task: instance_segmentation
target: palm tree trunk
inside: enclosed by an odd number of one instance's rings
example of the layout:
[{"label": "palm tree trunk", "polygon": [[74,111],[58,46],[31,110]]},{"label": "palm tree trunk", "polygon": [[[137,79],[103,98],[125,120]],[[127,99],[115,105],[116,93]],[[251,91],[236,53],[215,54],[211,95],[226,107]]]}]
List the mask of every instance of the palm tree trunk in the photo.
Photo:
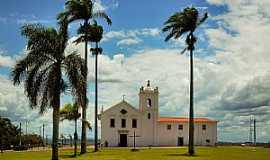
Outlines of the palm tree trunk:
[{"label": "palm tree trunk", "polygon": [[0,134],[1,139],[0,137],[1,147],[1,153],[3,153],[3,139],[1,135]]},{"label": "palm tree trunk", "polygon": [[60,94],[58,94],[56,98],[55,96],[55,103],[53,109],[53,129],[52,146],[52,160],[58,160],[58,145],[59,129],[59,125],[60,109]]},{"label": "palm tree trunk", "polygon": [[[85,90],[84,102],[84,106],[82,106],[82,125],[81,142],[81,154],[87,153],[86,152],[87,141],[86,132],[86,117],[87,101],[87,75],[88,71],[87,67],[88,53],[87,54],[88,48],[87,48],[88,43],[89,42],[85,41],[85,63],[86,67],[85,80],[86,85]],[[85,26],[87,25],[87,21],[86,20],[84,24]],[[85,37],[87,36],[85,32]]]},{"label": "palm tree trunk", "polygon": [[[194,46],[193,46],[195,44],[191,44],[193,45],[188,48],[190,49],[190,104],[189,121],[189,147],[188,149],[189,155],[194,155],[194,119],[193,102],[193,52]],[[193,39],[193,34],[192,35],[191,33],[190,38]]]},{"label": "palm tree trunk", "polygon": [[77,130],[77,119],[75,119],[75,126],[74,139],[74,156],[77,156],[77,137],[78,139]]},{"label": "palm tree trunk", "polygon": [[97,75],[98,69],[98,55],[99,53],[98,48],[99,50],[98,45],[98,43],[96,43],[95,59],[95,139],[94,150],[95,152],[98,151],[98,125],[97,121],[98,105],[98,83],[97,78],[98,80],[98,73]]}]

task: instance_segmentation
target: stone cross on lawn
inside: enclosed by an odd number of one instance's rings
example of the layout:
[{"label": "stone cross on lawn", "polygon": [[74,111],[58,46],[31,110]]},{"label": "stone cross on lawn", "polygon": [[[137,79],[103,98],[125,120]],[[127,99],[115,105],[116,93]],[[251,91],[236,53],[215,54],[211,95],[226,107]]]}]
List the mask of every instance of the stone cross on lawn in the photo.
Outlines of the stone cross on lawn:
[{"label": "stone cross on lawn", "polygon": [[129,136],[129,137],[133,138],[133,149],[131,150],[135,151],[136,149],[136,138],[141,136],[136,135],[135,130],[133,136]]}]

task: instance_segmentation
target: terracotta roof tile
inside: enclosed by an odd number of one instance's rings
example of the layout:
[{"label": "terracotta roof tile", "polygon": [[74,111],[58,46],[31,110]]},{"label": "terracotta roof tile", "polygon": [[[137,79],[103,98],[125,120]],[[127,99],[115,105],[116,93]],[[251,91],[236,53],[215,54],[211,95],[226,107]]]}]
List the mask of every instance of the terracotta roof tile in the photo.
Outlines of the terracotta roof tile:
[{"label": "terracotta roof tile", "polygon": [[[181,117],[161,117],[158,119],[158,123],[159,122],[163,123],[161,122],[174,123],[180,123],[189,122],[189,118]],[[194,118],[194,122],[197,123],[214,123],[218,122],[216,120],[212,120],[207,118]]]}]

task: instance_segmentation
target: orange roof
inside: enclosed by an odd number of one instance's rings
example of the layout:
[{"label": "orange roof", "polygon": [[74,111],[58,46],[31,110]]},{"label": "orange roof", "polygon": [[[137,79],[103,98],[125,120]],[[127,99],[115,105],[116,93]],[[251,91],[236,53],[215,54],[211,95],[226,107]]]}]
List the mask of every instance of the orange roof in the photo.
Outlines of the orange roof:
[{"label": "orange roof", "polygon": [[[173,123],[180,123],[189,122],[189,118],[179,117],[160,117],[158,120],[158,122],[162,122]],[[194,122],[197,123],[214,123],[218,122],[216,120],[212,120],[207,118],[194,118]]]}]

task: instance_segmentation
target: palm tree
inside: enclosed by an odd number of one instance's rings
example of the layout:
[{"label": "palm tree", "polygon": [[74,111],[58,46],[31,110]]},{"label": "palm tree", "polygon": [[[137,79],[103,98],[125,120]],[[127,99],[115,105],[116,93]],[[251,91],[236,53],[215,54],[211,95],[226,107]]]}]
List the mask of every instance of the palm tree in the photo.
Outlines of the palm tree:
[{"label": "palm tree", "polygon": [[[93,11],[94,3],[92,0],[67,0],[65,4],[65,11],[63,12],[58,15],[58,21],[63,16],[68,16],[69,18],[69,23],[71,23],[78,20],[83,21],[83,25],[80,26],[85,26],[85,28],[87,28],[86,26],[90,25],[91,20],[92,20],[96,18],[102,18],[106,20],[109,25],[111,25],[111,20],[107,15],[106,13],[102,12],[95,12]],[[87,92],[86,90],[84,91],[85,97],[85,103],[82,107],[82,123],[81,144],[81,154],[85,153],[86,151],[86,144],[87,140],[86,135],[86,116],[87,102],[86,104],[87,98]],[[87,54],[88,49],[87,47],[88,41],[84,41],[85,43],[85,63],[87,68],[87,58],[88,52]],[[87,82],[87,70],[86,68],[85,80],[86,78],[86,84]],[[87,37],[87,32],[85,32],[83,37]],[[97,146],[95,143],[95,151],[97,151]],[[95,136],[97,133],[95,129],[95,131]],[[95,116],[95,119],[97,119],[97,116]],[[94,142],[97,142],[96,138]],[[95,127],[97,124],[96,122]],[[97,106],[94,107],[97,108]],[[97,112],[96,110],[95,113]]]},{"label": "palm tree", "polygon": [[195,49],[194,44],[195,44],[197,39],[194,35],[194,33],[198,26],[204,22],[207,18],[208,17],[207,12],[201,17],[199,17],[199,13],[197,9],[193,7],[186,7],[182,12],[178,12],[169,17],[169,19],[164,23],[165,27],[161,30],[164,32],[169,32],[165,40],[166,41],[170,40],[172,38],[177,39],[183,35],[183,34],[187,34],[185,41],[187,45],[187,49],[186,47],[183,52],[186,50],[190,50],[190,99],[189,126],[189,146],[188,151],[190,155],[194,155],[195,151],[194,150],[194,121],[193,100],[193,50]]},{"label": "palm tree", "polygon": [[65,104],[63,108],[61,109],[60,113],[61,121],[65,120],[74,121],[74,150],[74,156],[77,156],[77,142],[78,138],[77,131],[77,121],[80,117],[81,115],[78,111],[78,104],[76,104],[76,103],[72,105],[73,104],[67,103],[69,104]]},{"label": "palm tree", "polygon": [[30,103],[30,107],[33,109],[39,108],[40,114],[44,113],[47,109],[52,108],[53,110],[53,125],[52,148],[52,160],[58,160],[58,145],[59,129],[60,107],[60,97],[62,92],[69,91],[80,105],[84,103],[84,95],[82,94],[85,89],[85,73],[86,67],[83,62],[83,59],[75,53],[66,56],[64,52],[68,38],[68,34],[67,30],[68,26],[67,19],[62,17],[59,30],[49,27],[42,26],[41,24],[27,24],[22,27],[21,30],[22,35],[26,37],[27,41],[27,55],[17,62],[11,73],[11,77],[14,85],[18,85],[24,80],[25,91]]},{"label": "palm tree", "polygon": [[65,137],[64,134],[60,134],[61,143],[62,147],[64,145],[64,141]]},{"label": "palm tree", "polygon": [[[98,107],[98,73],[98,55],[102,53],[102,48],[98,46],[98,45],[102,38],[103,34],[103,30],[102,26],[98,25],[96,21],[94,21],[94,22],[92,25],[82,26],[78,29],[78,34],[82,34],[78,38],[75,42],[78,43],[87,41],[95,43],[95,48],[91,48],[91,51],[92,53],[95,57],[95,131],[94,129],[95,133],[94,141],[95,139],[94,147],[94,151],[97,151],[98,149],[97,141],[98,137],[98,125],[97,120],[98,110],[97,105]],[[87,33],[87,37],[86,37],[81,33]]]}]

